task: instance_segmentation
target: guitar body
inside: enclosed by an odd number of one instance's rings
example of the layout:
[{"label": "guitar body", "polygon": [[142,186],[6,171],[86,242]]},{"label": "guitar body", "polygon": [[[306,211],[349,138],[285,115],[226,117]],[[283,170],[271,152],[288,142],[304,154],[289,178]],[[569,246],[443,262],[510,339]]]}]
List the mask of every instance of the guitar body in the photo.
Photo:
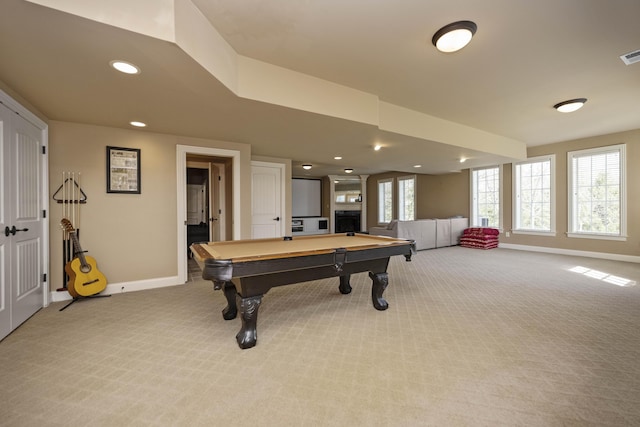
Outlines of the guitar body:
[{"label": "guitar body", "polygon": [[65,265],[65,271],[69,277],[67,288],[70,295],[75,298],[80,296],[84,297],[94,295],[103,291],[107,285],[107,280],[103,273],[98,270],[96,260],[92,257],[88,256],[84,256],[86,264],[83,266],[79,258],[75,258]]},{"label": "guitar body", "polygon": [[67,289],[70,295],[74,298],[91,296],[100,293],[106,288],[107,282],[106,277],[98,270],[96,262],[94,258],[85,255],[80,245],[76,231],[71,223],[66,217],[61,220],[61,225],[63,229],[69,236],[73,243],[74,253],[74,258],[65,265],[64,269],[69,278],[67,285]]}]

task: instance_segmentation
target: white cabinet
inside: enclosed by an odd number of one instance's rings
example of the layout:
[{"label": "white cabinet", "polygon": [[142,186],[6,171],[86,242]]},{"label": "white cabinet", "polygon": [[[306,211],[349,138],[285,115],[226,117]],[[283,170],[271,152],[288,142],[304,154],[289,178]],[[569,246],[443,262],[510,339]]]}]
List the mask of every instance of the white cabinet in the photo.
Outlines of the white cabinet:
[{"label": "white cabinet", "polygon": [[460,238],[464,231],[468,226],[469,222],[468,218],[452,218],[448,219],[436,219],[436,247],[454,246],[460,244]]}]

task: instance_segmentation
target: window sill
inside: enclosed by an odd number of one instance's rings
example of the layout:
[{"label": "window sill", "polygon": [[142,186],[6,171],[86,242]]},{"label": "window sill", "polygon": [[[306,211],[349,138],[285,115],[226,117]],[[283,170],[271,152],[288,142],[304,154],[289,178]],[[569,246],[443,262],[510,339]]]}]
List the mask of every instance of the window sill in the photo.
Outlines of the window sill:
[{"label": "window sill", "polygon": [[610,235],[598,234],[576,233],[567,233],[567,237],[572,238],[595,239],[600,240],[623,241],[627,241],[627,236],[620,236]]},{"label": "window sill", "polygon": [[512,230],[512,234],[531,235],[543,236],[550,237],[555,237],[557,232],[553,231],[545,231],[525,230]]}]

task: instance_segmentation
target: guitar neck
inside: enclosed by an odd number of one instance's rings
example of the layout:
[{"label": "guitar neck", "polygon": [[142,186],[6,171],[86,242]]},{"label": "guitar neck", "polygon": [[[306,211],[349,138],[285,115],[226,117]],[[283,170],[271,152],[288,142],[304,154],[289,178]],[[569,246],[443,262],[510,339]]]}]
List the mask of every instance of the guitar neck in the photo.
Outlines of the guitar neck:
[{"label": "guitar neck", "polygon": [[77,236],[75,231],[69,233],[72,241],[73,242],[74,254],[76,256],[80,259],[80,262],[83,268],[88,266],[84,253],[84,252],[81,247]]}]

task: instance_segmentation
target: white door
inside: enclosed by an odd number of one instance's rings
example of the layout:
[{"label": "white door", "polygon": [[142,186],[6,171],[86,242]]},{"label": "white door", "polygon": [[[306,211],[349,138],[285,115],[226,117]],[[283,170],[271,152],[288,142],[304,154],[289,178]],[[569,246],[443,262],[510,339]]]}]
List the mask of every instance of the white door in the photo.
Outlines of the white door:
[{"label": "white door", "polygon": [[12,331],[11,318],[11,306],[10,302],[11,298],[10,287],[11,259],[10,254],[12,250],[9,246],[12,241],[10,236],[6,236],[4,231],[10,222],[8,207],[10,204],[10,187],[4,184],[9,175],[10,155],[8,151],[10,136],[9,126],[11,113],[7,108],[0,104],[0,181],[3,185],[0,185],[0,340]]},{"label": "white door", "polygon": [[283,236],[283,229],[282,224],[284,223],[282,203],[282,182],[283,176],[282,167],[277,164],[270,164],[262,162],[252,162],[252,238],[270,238]]},{"label": "white door", "polygon": [[209,188],[210,214],[209,222],[210,226],[210,241],[225,241],[225,232],[224,199],[225,195],[224,188],[224,164],[211,163],[209,164],[210,172],[210,184]]},{"label": "white door", "polygon": [[199,225],[202,223],[206,223],[206,214],[205,210],[206,196],[206,185],[201,185],[187,184],[187,225]]},{"label": "white door", "polygon": [[45,262],[42,258],[43,250],[43,211],[41,206],[43,159],[42,149],[43,145],[41,130],[7,108],[0,106],[0,116],[2,131],[2,138],[0,142],[0,155],[2,159],[0,211],[0,262],[1,274],[0,339],[26,320],[43,306],[44,281],[43,274]]}]

